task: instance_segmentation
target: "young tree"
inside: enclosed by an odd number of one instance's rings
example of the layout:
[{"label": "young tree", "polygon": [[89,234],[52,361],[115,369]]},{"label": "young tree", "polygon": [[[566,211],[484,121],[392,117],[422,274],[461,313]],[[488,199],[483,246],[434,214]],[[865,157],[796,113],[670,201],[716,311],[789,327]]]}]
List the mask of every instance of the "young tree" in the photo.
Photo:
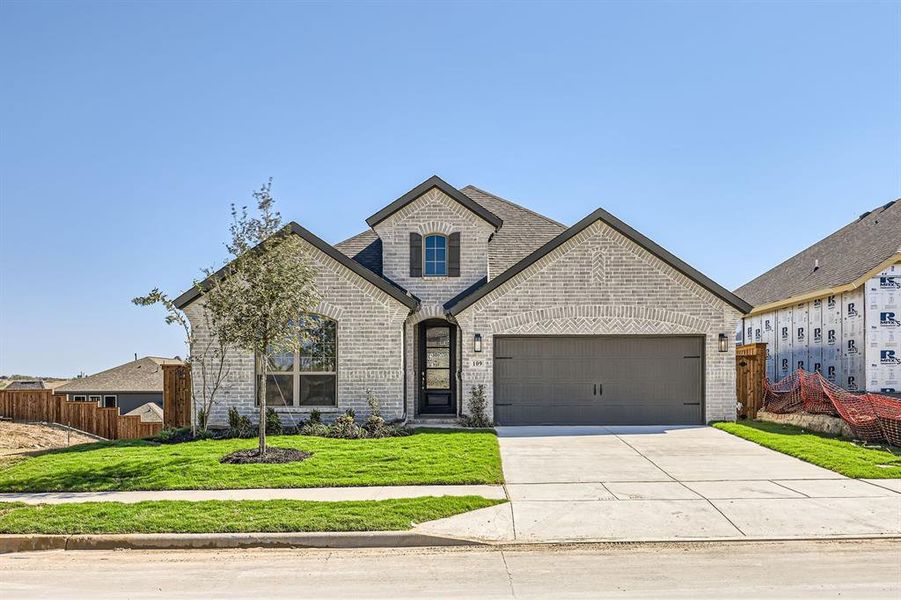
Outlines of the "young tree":
[{"label": "young tree", "polygon": [[[167,313],[165,320],[167,324],[178,324],[184,331],[187,350],[187,362],[200,377],[200,398],[198,398],[193,383],[191,387],[192,435],[196,435],[198,421],[202,432],[207,430],[209,416],[216,402],[216,397],[227,379],[229,371],[226,359],[226,346],[223,340],[213,336],[206,336],[204,341],[198,340],[189,320],[183,311],[177,308],[173,300],[158,288],[154,288],[147,295],[134,298],[131,302],[140,306],[162,305]],[[204,312],[207,330],[211,329],[210,317]],[[200,405],[198,410],[198,399]]]},{"label": "young tree", "polygon": [[315,270],[311,267],[308,255],[299,237],[283,226],[281,216],[274,208],[270,180],[253,194],[259,214],[249,217],[246,207],[239,210],[232,204],[233,223],[230,227],[230,241],[226,245],[232,260],[216,274],[208,269],[209,283],[201,287],[202,298],[214,332],[225,344],[254,354],[256,365],[256,398],[259,408],[259,456],[266,455],[266,385],[270,356],[282,352],[294,352],[300,345],[304,334],[299,317],[319,303],[314,284]]}]

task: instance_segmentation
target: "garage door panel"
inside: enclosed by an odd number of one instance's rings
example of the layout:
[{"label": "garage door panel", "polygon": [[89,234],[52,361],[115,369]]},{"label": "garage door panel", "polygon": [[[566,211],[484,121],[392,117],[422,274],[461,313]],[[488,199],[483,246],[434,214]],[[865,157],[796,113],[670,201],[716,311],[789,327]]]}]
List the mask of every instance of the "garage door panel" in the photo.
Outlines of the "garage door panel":
[{"label": "garage door panel", "polygon": [[702,366],[703,337],[621,337],[587,336],[531,337],[495,337],[495,418],[501,424],[513,425],[558,424],[693,424],[702,422]]}]

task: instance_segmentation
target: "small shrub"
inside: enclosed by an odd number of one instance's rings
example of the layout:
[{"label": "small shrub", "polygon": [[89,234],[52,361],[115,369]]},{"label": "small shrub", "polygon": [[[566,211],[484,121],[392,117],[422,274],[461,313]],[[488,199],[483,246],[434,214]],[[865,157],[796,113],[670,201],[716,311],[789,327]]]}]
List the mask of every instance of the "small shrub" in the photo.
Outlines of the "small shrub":
[{"label": "small shrub", "polygon": [[249,438],[256,436],[256,429],[248,417],[239,414],[236,408],[232,407],[228,410],[229,432],[229,437]]},{"label": "small shrub", "polygon": [[355,414],[352,409],[348,409],[344,415],[339,416],[329,430],[329,437],[345,439],[355,439],[367,436],[367,431],[359,426],[355,420]]},{"label": "small shrub", "polygon": [[321,437],[329,437],[330,432],[330,428],[326,425],[320,422],[308,422],[299,428],[299,434],[301,435]]},{"label": "small shrub", "polygon": [[153,441],[164,443],[176,443],[190,439],[190,428],[167,428],[162,430],[153,438]]},{"label": "small shrub", "polygon": [[202,408],[198,410],[196,419],[197,427],[201,430],[207,430],[207,422],[208,418],[206,412]]},{"label": "small shrub", "polygon": [[317,424],[321,423],[321,412],[317,409],[312,409],[310,413],[308,423],[313,424]]},{"label": "small shrub", "polygon": [[381,417],[381,408],[380,401],[370,389],[366,391],[367,397],[367,404],[370,410],[370,413],[372,416]]},{"label": "small shrub", "polygon": [[481,428],[489,428],[493,426],[492,421],[486,415],[487,401],[485,397],[484,386],[480,384],[471,388],[470,395],[468,402],[468,414],[461,417],[460,422],[464,427]]},{"label": "small shrub", "polygon": [[266,413],[266,433],[269,435],[281,435],[284,431],[280,416],[273,408],[267,408]]}]

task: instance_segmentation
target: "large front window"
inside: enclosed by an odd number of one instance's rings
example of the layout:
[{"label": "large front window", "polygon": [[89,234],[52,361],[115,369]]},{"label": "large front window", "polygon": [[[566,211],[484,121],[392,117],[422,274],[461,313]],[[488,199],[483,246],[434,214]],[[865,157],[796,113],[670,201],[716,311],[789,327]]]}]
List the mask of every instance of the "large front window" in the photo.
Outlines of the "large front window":
[{"label": "large front window", "polygon": [[337,340],[337,323],[321,315],[315,314],[304,314],[300,320],[302,331],[298,352],[269,353],[268,358],[268,370],[266,384],[266,396],[267,404],[273,406],[336,406]]},{"label": "large front window", "polygon": [[447,276],[447,239],[442,235],[430,235],[425,238],[425,276]]}]

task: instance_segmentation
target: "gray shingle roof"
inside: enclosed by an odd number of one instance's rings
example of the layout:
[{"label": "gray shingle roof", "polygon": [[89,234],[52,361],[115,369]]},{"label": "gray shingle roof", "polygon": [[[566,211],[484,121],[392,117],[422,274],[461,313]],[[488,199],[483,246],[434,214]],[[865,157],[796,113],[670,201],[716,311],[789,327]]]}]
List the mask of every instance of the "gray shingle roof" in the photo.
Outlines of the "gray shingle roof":
[{"label": "gray shingle roof", "polygon": [[41,380],[15,380],[8,385],[3,389],[10,390],[38,390],[49,389],[50,387]]},{"label": "gray shingle roof", "polygon": [[503,220],[503,225],[494,235],[489,244],[489,273],[492,278],[496,277],[511,266],[567,229],[565,225],[490,193],[470,185],[462,189],[463,193],[498,216]]},{"label": "gray shingle roof", "polygon": [[[468,186],[459,191],[501,219],[503,223],[489,243],[489,272],[495,277],[524,257],[565,230],[566,226],[514,203],[472,186]],[[382,275],[382,248],[381,241],[373,230],[368,230],[335,245],[338,250],[375,273]]]},{"label": "gray shingle roof", "polygon": [[184,364],[181,360],[177,359],[154,357],[145,357],[95,374],[74,380],[55,389],[55,392],[68,394],[79,393],[150,392],[163,392],[163,376],[162,365],[169,364]]},{"label": "gray shingle roof", "polygon": [[342,242],[335,244],[335,248],[353,260],[377,274],[382,276],[382,243],[376,232],[370,229],[354,236]]},{"label": "gray shingle roof", "polygon": [[736,294],[755,306],[776,302],[814,292],[849,284],[863,276],[901,250],[901,199],[886,204],[866,213],[858,219],[735,290]]}]

